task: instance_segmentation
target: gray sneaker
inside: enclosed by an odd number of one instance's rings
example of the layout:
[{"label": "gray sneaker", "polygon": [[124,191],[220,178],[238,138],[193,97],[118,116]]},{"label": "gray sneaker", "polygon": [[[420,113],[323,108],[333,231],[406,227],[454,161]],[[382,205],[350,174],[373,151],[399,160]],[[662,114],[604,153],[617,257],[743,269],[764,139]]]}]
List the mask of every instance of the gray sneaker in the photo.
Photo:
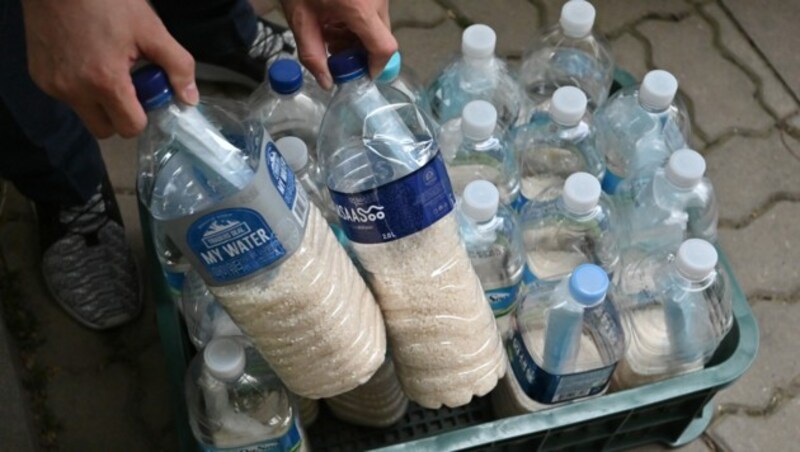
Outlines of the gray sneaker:
[{"label": "gray sneaker", "polygon": [[43,252],[42,263],[43,276],[53,298],[76,320],[89,328],[101,330],[119,326],[136,318],[142,307],[140,281],[134,260],[126,238],[120,214],[110,183],[106,180],[98,189],[97,193],[84,205],[67,207],[52,204],[36,203],[36,207]]}]

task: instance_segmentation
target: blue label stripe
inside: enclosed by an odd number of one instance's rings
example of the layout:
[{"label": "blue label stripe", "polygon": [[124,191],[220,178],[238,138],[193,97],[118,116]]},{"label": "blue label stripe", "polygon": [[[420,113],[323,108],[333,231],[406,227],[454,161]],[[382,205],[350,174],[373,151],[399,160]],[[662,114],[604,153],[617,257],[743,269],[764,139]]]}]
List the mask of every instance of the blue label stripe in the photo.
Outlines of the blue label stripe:
[{"label": "blue label stripe", "polygon": [[299,450],[302,444],[302,438],[296,417],[293,421],[289,431],[281,437],[258,443],[245,446],[229,448],[216,447],[204,444],[200,445],[204,452],[295,452]]},{"label": "blue label stripe", "polygon": [[267,168],[274,185],[290,210],[294,208],[294,203],[297,192],[296,182],[294,174],[276,147],[270,140],[265,145],[265,158],[267,158]]},{"label": "blue label stripe", "polygon": [[399,239],[423,230],[451,212],[455,204],[455,199],[441,153],[437,152],[436,156],[418,170],[404,177],[375,189],[350,194],[330,190],[331,196],[336,207],[342,229],[351,241],[359,243],[383,243]]},{"label": "blue label stripe", "polygon": [[607,194],[611,194],[613,195],[616,191],[619,185],[623,180],[623,178],[615,174],[611,171],[607,169],[601,183],[602,188]]},{"label": "blue label stripe", "polygon": [[525,285],[529,285],[533,283],[539,279],[535,276],[535,275],[530,269],[528,265],[526,264],[523,271],[523,282]]},{"label": "blue label stripe", "polygon": [[522,284],[521,282],[513,286],[485,291],[485,296],[490,305],[495,316],[502,316],[512,311],[516,304],[516,301]]}]

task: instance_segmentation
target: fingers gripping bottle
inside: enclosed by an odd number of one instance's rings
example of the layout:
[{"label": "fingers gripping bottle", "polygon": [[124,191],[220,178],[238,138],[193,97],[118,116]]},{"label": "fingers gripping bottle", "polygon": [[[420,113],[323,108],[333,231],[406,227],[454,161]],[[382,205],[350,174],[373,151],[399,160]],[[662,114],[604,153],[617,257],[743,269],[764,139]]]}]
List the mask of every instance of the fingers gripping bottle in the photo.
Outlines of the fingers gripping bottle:
[{"label": "fingers gripping bottle", "polygon": [[216,451],[274,450],[284,452],[303,451],[309,449],[289,394],[280,380],[255,351],[248,347],[244,338],[226,337],[212,340],[204,350],[196,355],[186,374],[186,400],[192,432],[203,450]]},{"label": "fingers gripping bottle", "polygon": [[339,215],[341,224],[381,306],[392,348],[392,356],[400,383],[410,399],[425,407],[458,406],[468,403],[472,397],[487,394],[505,371],[505,357],[491,310],[484,299],[481,285],[458,233],[454,209],[455,200],[443,161],[429,123],[414,104],[389,104],[367,76],[366,54],[355,50],[331,56],[328,61],[337,88],[322,124],[319,148],[326,181]]},{"label": "fingers gripping bottle", "polygon": [[525,264],[525,252],[518,223],[512,210],[499,204],[499,191],[490,181],[478,180],[467,185],[459,204],[459,222],[460,230],[473,266],[481,281],[487,301],[492,308],[501,334],[505,337],[510,330],[510,316],[523,293],[522,286],[523,271]]},{"label": "fingers gripping bottle", "polygon": [[150,65],[133,74],[138,96],[148,114],[148,124],[140,149],[139,193],[151,214],[205,282],[215,297],[290,389],[297,394],[313,398],[337,395],[366,382],[382,363],[385,352],[385,331],[377,304],[316,207],[309,205],[304,191],[262,127],[253,122],[242,123],[209,106],[199,108],[175,103],[164,71]]},{"label": "fingers gripping bottle", "polygon": [[617,278],[615,300],[620,308],[629,347],[622,362],[614,376],[615,386],[621,389],[628,388],[701,368],[706,364],[733,324],[730,283],[718,264],[718,255],[712,244],[700,239],[690,239],[683,242],[678,249],[646,254],[645,258],[626,260]]}]

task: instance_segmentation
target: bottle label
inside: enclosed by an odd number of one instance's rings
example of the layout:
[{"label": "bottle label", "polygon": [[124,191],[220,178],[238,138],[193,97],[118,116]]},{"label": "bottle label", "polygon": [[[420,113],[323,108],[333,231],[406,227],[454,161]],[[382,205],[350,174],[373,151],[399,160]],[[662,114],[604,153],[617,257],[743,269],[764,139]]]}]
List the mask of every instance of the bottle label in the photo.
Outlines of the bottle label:
[{"label": "bottle label", "polygon": [[608,366],[583,372],[561,375],[551,374],[540,367],[528,351],[519,331],[515,331],[507,344],[507,351],[515,378],[527,396],[540,403],[553,404],[598,394],[606,387],[616,366],[616,362]]},{"label": "bottle label", "polygon": [[538,279],[535,274],[531,271],[529,265],[526,263],[524,267],[523,274],[523,278],[522,280],[524,284],[528,285],[532,284],[536,281],[538,280]]},{"label": "bottle label", "polygon": [[342,229],[351,241],[359,243],[380,243],[392,241],[405,237],[428,227],[452,211],[455,204],[455,200],[442,155],[437,152],[436,156],[418,170],[402,178],[377,188],[355,193],[343,193],[332,190],[330,192],[337,211]]},{"label": "bottle label", "polygon": [[287,433],[280,437],[271,440],[245,446],[228,448],[211,446],[203,444],[201,449],[205,452],[295,452],[301,449],[303,439],[303,435],[298,425],[298,420],[294,419]]},{"label": "bottle label", "polygon": [[168,288],[171,294],[174,299],[180,299],[182,295],[183,288],[185,277],[185,273],[178,271],[171,271],[164,268],[163,271],[164,278]]},{"label": "bottle label", "polygon": [[298,196],[297,181],[288,164],[278,151],[275,145],[271,141],[267,140],[264,154],[267,160],[268,172],[273,183],[281,197],[300,223],[303,222],[308,208],[308,204],[305,200],[305,196]]},{"label": "bottle label", "polygon": [[613,195],[616,191],[619,185],[623,180],[623,178],[613,172],[609,169],[607,169],[603,178],[601,186],[603,190],[608,194]]},{"label": "bottle label", "polygon": [[485,296],[489,303],[495,316],[498,317],[505,315],[512,311],[516,305],[516,301],[521,289],[522,284],[521,282],[512,286],[485,291]]}]

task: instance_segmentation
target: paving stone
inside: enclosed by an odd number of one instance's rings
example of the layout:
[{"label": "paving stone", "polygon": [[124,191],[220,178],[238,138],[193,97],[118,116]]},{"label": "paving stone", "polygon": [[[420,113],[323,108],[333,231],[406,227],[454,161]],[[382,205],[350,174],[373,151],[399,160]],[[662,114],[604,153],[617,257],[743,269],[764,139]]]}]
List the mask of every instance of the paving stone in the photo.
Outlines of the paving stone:
[{"label": "paving stone", "polygon": [[730,9],[738,21],[755,44],[765,55],[794,92],[795,96],[800,96],[800,86],[797,82],[800,78],[800,61],[795,53],[800,46],[800,35],[797,31],[797,23],[800,16],[800,2],[778,2],[767,0],[723,0],[724,5]]},{"label": "paving stone", "polygon": [[446,11],[438,4],[432,0],[406,0],[396,1],[389,1],[389,13],[393,28],[406,27],[432,27],[442,22],[446,17]]},{"label": "paving stone", "polygon": [[797,427],[800,422],[800,400],[789,400],[775,413],[765,417],[751,417],[744,415],[729,416],[722,419],[719,424],[713,430],[711,435],[725,450],[734,452],[767,451],[783,451],[798,450],[797,433]]},{"label": "paving stone", "polygon": [[[797,175],[800,171],[800,160],[796,156],[800,151],[800,143],[784,132],[775,129],[766,138],[750,138],[737,136],[725,142],[706,155],[708,173],[714,184],[719,200],[720,218],[735,224],[745,221],[752,212],[766,203],[773,194],[781,192],[800,194],[800,186]],[[788,150],[787,145],[794,149],[794,155]]]},{"label": "paving stone", "polygon": [[266,16],[277,9],[280,10],[280,6],[278,0],[249,0],[249,2],[253,8],[256,14],[260,16]]},{"label": "paving stone", "polygon": [[0,387],[0,442],[6,450],[18,452],[32,452],[36,450],[35,430],[29,402],[27,394],[22,385],[22,367],[19,362],[18,351],[11,336],[6,328],[2,310],[0,310],[0,382],[4,382]]},{"label": "paving stone", "polygon": [[460,0],[451,3],[460,13],[474,23],[483,23],[493,28],[497,34],[497,54],[505,57],[512,56],[520,56],[532,43],[540,24],[538,12],[532,4],[525,0],[496,0],[492,1],[478,0]]},{"label": "paving stone", "polygon": [[713,37],[710,25],[697,16],[692,16],[679,22],[647,21],[636,28],[645,35],[652,45],[654,62],[657,67],[668,70],[678,78],[681,90],[691,98],[694,106],[694,119],[706,136],[713,139],[734,128],[761,130],[766,129],[772,122],[767,112],[763,110],[754,98],[756,87],[739,68],[723,58],[713,44]]},{"label": "paving stone", "polygon": [[[672,0],[668,1],[658,0],[604,0],[592,2],[596,9],[597,14],[596,23],[599,30],[604,33],[618,34],[626,26],[637,22],[648,16],[663,17],[679,17],[689,12],[691,6],[683,0]],[[566,2],[562,0],[540,0],[546,12],[545,26],[556,23],[559,18],[562,6]]]},{"label": "paving stone", "polygon": [[720,35],[720,43],[722,47],[728,50],[735,56],[736,60],[755,73],[760,80],[763,99],[770,109],[780,118],[785,117],[797,110],[798,106],[791,94],[784,86],[776,75],[753,47],[746,36],[739,30],[718,4],[712,4],[702,7],[714,22]]},{"label": "paving stone", "polygon": [[786,202],[777,202],[773,207],[746,227],[738,230],[720,229],[720,242],[730,260],[736,275],[744,291],[748,296],[759,295],[788,295],[796,292],[800,286],[800,245],[797,241],[800,218],[800,203]]},{"label": "paving stone", "polygon": [[[137,360],[139,372],[137,383],[141,390],[140,397],[136,402],[138,414],[141,418],[149,431],[155,434],[164,431],[170,431],[169,426],[174,427],[174,419],[172,409],[172,396],[165,364],[166,360],[160,344],[156,343],[144,351]],[[171,434],[177,439],[173,427]],[[169,441],[170,439],[164,437],[161,441]]]},{"label": "paving stone", "polygon": [[99,141],[102,155],[105,162],[108,174],[113,186],[116,190],[135,191],[136,184],[138,161],[137,139],[125,139],[118,136]]},{"label": "paving stone", "polygon": [[629,33],[625,33],[610,42],[611,44],[616,65],[632,74],[637,80],[641,80],[648,70],[646,63],[646,53],[643,43]]},{"label": "paving stone", "polygon": [[702,439],[697,439],[682,447],[674,448],[669,447],[656,443],[629,449],[629,452],[665,452],[669,451],[678,452],[710,452],[711,450]]},{"label": "paving stone", "polygon": [[414,69],[425,84],[460,51],[460,46],[462,30],[451,20],[446,20],[436,27],[427,29],[423,28],[405,28],[398,30],[395,34],[403,54],[404,59],[407,65]]},{"label": "paving stone", "polygon": [[759,327],[760,339],[758,354],[754,363],[744,376],[731,387],[719,393],[715,400],[718,406],[723,408],[732,404],[758,409],[766,407],[769,402],[774,388],[787,387],[794,378],[800,374],[800,356],[796,353],[797,343],[797,333],[795,327],[800,321],[800,302],[758,301],[752,308]]}]

